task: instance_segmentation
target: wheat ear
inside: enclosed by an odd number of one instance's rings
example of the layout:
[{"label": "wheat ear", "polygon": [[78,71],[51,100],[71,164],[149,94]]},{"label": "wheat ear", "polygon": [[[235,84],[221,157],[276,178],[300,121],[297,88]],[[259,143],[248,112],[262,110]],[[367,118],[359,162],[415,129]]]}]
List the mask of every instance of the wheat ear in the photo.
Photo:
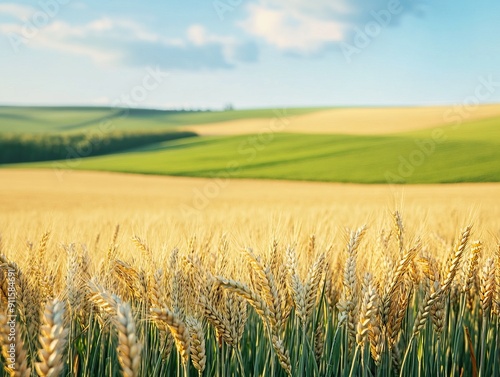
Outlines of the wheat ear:
[{"label": "wheat ear", "polygon": [[442,291],[445,292],[449,289],[457,272],[460,267],[460,264],[464,254],[465,249],[467,245],[470,235],[472,227],[470,224],[462,232],[450,265],[448,271],[446,278],[441,287]]},{"label": "wheat ear", "polygon": [[118,355],[121,368],[124,377],[138,377],[141,361],[141,346],[137,339],[135,323],[129,302],[124,304],[119,304],[117,310],[117,314],[114,319],[114,323],[118,334]]},{"label": "wheat ear", "polygon": [[155,322],[160,322],[165,325],[169,328],[175,341],[176,347],[180,355],[181,355],[183,364],[186,365],[189,360],[190,352],[190,341],[189,332],[184,322],[177,316],[172,312],[165,308],[161,309],[155,308],[150,308],[151,316]]},{"label": "wheat ear", "polygon": [[43,317],[43,322],[41,329],[40,343],[41,347],[38,352],[39,360],[35,367],[39,376],[44,377],[55,377],[60,376],[64,368],[63,357],[67,340],[68,330],[64,326],[64,303],[58,300],[54,300],[46,305]]},{"label": "wheat ear", "polygon": [[191,359],[193,364],[200,374],[205,370],[206,364],[205,338],[202,323],[194,317],[186,317],[186,324],[188,328],[190,336],[191,343],[190,344],[190,349]]}]

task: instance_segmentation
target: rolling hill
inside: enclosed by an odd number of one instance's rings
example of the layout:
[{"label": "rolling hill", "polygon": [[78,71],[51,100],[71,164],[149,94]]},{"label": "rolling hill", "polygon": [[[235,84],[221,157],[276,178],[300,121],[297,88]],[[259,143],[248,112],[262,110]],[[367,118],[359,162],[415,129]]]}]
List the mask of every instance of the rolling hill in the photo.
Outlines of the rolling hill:
[{"label": "rolling hill", "polygon": [[[0,107],[0,133],[51,133],[84,132],[108,127],[114,131],[156,131],[178,127],[225,122],[237,121],[241,119],[272,119],[276,112],[272,109],[217,111],[198,111],[134,109],[79,107]],[[291,116],[313,113],[320,110],[320,108],[297,108],[287,110],[287,114]]]},{"label": "rolling hill", "polygon": [[[231,131],[226,135],[203,135],[172,140],[168,135],[166,141],[144,143],[103,156],[91,157],[76,154],[64,160],[10,165],[16,167],[92,170],[179,176],[230,178],[254,178],[365,183],[441,183],[464,182],[500,182],[500,116],[487,116],[495,113],[500,106],[486,106],[462,123],[433,125],[438,113],[436,109],[423,109],[418,116],[416,109],[385,109],[385,119],[379,110],[361,108],[358,113],[351,110],[297,109],[290,112],[300,125],[308,119],[331,117],[346,118],[340,125],[332,124],[332,130],[352,125],[352,132],[324,134],[325,124],[311,123],[311,129],[316,125],[322,132],[301,133],[293,127],[273,127],[273,122],[249,135]],[[228,131],[242,122],[250,123],[259,116],[262,125],[278,117],[272,110],[237,111],[196,113],[168,113],[149,110],[134,110],[125,118],[117,121],[120,130],[155,132],[159,129],[178,130],[194,129],[193,123],[200,121],[196,129],[219,127],[224,117]],[[25,119],[17,119],[10,113],[12,119],[26,126],[26,133],[34,135],[42,129],[53,131],[64,129],[70,133],[84,130],[95,126],[89,119],[104,119],[115,116],[107,109],[67,109],[60,114],[54,109],[26,109],[26,113],[33,119],[41,119],[37,129]],[[384,119],[388,121],[385,133],[370,134],[370,113],[373,115],[374,126],[380,131],[379,123]],[[68,127],[69,121],[81,123],[79,127]],[[393,132],[400,118],[401,132]],[[6,108],[2,108],[3,119],[1,125],[5,125]],[[44,143],[50,147],[50,138]],[[184,127],[189,121],[191,126]]]},{"label": "rolling hill", "polygon": [[500,126],[500,119],[466,123],[458,128],[451,126],[395,135],[316,135],[280,133],[260,135],[208,136],[174,140],[155,144],[120,154],[80,159],[77,163],[64,161],[32,164],[31,167],[82,169],[181,176],[279,179],[371,183],[435,183],[500,181]]}]

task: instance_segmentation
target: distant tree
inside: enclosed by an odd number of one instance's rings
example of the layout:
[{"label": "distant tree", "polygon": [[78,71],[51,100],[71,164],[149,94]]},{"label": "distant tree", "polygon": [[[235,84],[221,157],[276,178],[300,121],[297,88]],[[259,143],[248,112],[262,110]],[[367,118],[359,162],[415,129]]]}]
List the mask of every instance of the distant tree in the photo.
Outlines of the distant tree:
[{"label": "distant tree", "polygon": [[229,103],[225,105],[224,110],[227,111],[233,111],[234,109],[234,107],[232,103]]}]

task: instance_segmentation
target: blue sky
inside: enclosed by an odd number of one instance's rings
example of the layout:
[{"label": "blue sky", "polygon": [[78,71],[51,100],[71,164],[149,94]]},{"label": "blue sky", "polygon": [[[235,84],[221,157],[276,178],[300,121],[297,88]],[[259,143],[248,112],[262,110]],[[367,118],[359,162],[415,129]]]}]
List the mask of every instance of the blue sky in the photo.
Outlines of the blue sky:
[{"label": "blue sky", "polygon": [[[484,79],[500,81],[500,21],[500,2],[493,0],[477,2],[458,0],[425,1],[417,0],[157,0],[87,0],[7,0],[0,3],[0,104],[77,105],[111,105],[132,94],[133,104],[138,107],[169,108],[221,108],[229,102],[237,108],[261,107],[454,104],[464,101]],[[152,70],[164,73],[158,82],[143,88]],[[500,102],[500,89],[491,93],[483,102]]]}]

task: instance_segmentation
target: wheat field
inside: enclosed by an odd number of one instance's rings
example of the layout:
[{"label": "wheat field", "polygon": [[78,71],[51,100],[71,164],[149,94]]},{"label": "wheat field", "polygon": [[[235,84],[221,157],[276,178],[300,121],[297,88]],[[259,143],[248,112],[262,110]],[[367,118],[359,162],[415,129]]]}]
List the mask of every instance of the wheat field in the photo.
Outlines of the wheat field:
[{"label": "wheat field", "polygon": [[[293,133],[318,134],[378,135],[392,134],[429,129],[434,127],[454,125],[457,120],[456,116],[461,108],[455,108],[448,106],[428,106],[430,107],[370,108],[342,108],[321,110],[305,114],[289,114],[286,109],[276,111],[274,117],[268,118],[254,118],[223,121],[200,125],[190,125],[181,127],[182,130],[195,132],[200,135],[228,135],[257,134],[270,129],[275,132],[279,131]],[[471,122],[500,116],[500,105],[479,105],[474,111],[466,112],[461,121]]]},{"label": "wheat field", "polygon": [[0,304],[1,365],[4,376],[449,376],[494,376],[500,373],[499,327],[500,301],[500,221],[499,184],[397,186],[239,180],[229,181],[81,172],[2,170],[0,174]]}]

